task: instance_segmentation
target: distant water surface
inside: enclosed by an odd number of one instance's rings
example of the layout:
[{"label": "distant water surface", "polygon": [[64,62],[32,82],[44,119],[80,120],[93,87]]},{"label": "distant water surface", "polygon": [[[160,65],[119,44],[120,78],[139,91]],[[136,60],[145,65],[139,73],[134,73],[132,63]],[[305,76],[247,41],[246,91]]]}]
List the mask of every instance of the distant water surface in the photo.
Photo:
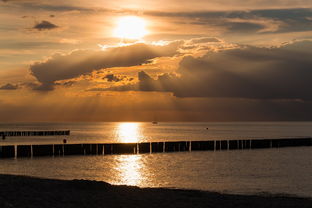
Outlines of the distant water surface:
[{"label": "distant water surface", "polygon": [[[0,159],[0,173],[11,174],[18,174],[63,179],[85,179],[105,181],[114,184],[133,185],[143,187],[169,187],[187,189],[193,189],[233,193],[252,194],[262,192],[292,194],[302,196],[312,197],[312,147],[291,147],[291,148],[248,150],[218,151],[206,151],[175,153],[168,153],[133,155],[85,156],[50,157],[14,159]],[[70,129],[72,133],[68,140],[72,143],[81,142],[125,142],[191,140],[231,139],[238,138],[262,138],[301,137],[312,136],[312,122],[298,122],[254,123],[160,123],[156,125],[149,123],[66,123],[50,124],[46,123],[40,124],[1,124],[0,130],[41,130]],[[19,143],[54,143],[61,142],[62,138],[9,138],[0,144]]]},{"label": "distant water surface", "polygon": [[[101,123],[30,123],[0,124],[0,131],[11,130],[71,130],[71,136],[67,138],[69,143],[86,143],[98,142],[103,143],[122,142],[126,143],[131,142],[173,141],[179,141],[225,139],[269,138],[292,137],[312,137],[312,122],[242,122],[198,123],[177,123],[159,122],[158,124],[146,123],[106,122]],[[21,138],[15,137],[0,142],[1,143],[36,143],[61,143],[64,137],[45,137]]]}]

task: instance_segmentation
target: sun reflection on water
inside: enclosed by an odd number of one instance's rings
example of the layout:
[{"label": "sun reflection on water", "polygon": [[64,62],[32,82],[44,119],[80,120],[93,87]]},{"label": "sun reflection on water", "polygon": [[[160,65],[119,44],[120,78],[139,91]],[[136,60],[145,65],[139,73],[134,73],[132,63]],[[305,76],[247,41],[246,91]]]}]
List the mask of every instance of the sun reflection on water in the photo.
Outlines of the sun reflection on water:
[{"label": "sun reflection on water", "polygon": [[128,123],[119,123],[116,130],[116,135],[119,141],[123,143],[127,143],[138,142],[140,141],[142,137],[140,123],[130,123],[126,122]]},{"label": "sun reflection on water", "polygon": [[114,182],[116,183],[114,184],[122,184],[136,186],[140,186],[143,180],[142,172],[143,170],[142,156],[140,155],[122,155],[117,158],[117,159],[115,168],[118,174],[118,180]]},{"label": "sun reflection on water", "polygon": [[[119,184],[128,185],[139,186],[143,183],[144,167],[143,169],[144,164],[143,160],[142,155],[120,155],[116,157],[114,163],[113,161],[114,166],[114,170],[116,174],[113,178],[116,178],[111,182],[114,184]],[[142,141],[143,136],[141,123],[129,122],[125,122],[123,123],[117,123],[115,130],[115,136],[119,142],[124,143],[134,143]]]}]

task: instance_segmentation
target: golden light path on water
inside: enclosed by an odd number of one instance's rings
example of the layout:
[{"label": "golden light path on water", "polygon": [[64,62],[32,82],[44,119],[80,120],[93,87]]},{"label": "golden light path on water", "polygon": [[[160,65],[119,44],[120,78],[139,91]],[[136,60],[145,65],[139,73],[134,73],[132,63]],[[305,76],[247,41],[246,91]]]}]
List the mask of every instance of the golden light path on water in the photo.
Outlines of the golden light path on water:
[{"label": "golden light path on water", "polygon": [[123,184],[136,186],[140,186],[143,180],[144,165],[142,159],[142,155],[122,155],[116,159],[116,165],[115,169],[118,176],[118,177],[115,178],[119,179],[113,183],[119,184]]},{"label": "golden light path on water", "polygon": [[[119,184],[124,184],[138,186],[140,185],[143,179],[142,175],[143,167],[142,155],[121,155],[116,158],[115,165],[116,175],[119,177],[114,177],[118,180],[112,183]],[[142,128],[140,123],[130,122],[126,122],[122,123],[118,123],[118,124],[115,130],[115,134],[119,142],[124,143],[135,143],[140,141],[143,137],[141,129]]]}]

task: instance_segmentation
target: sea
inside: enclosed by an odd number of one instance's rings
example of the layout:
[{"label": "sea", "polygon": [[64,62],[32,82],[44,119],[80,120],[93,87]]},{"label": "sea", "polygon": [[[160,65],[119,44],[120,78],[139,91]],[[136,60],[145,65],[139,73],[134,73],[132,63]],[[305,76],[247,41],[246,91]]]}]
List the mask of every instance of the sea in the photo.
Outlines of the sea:
[{"label": "sea", "polygon": [[[234,194],[275,194],[292,195],[312,198],[312,147],[288,147],[284,148],[241,150],[203,151],[164,153],[125,155],[84,156],[49,157],[18,158],[12,159],[0,159],[0,174],[14,174],[59,179],[82,179],[104,181],[112,184],[145,187],[160,187],[178,189],[191,189]],[[275,138],[289,138],[312,137],[312,122],[220,122],[216,123],[210,122],[178,122],[174,123],[162,122],[155,124],[148,122],[113,122],[81,123],[0,123],[0,131],[29,130],[71,130],[71,136],[45,137],[10,137],[0,141],[0,145],[19,144],[55,144],[62,143],[64,138],[69,143],[118,143],[176,141],[248,139]]]}]

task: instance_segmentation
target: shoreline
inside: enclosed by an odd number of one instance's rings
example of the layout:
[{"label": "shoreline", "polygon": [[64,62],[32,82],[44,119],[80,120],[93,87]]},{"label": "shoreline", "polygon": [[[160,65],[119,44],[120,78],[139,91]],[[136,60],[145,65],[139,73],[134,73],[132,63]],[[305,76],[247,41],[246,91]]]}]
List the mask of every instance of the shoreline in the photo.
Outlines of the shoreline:
[{"label": "shoreline", "polygon": [[312,207],[312,198],[301,197],[278,194],[272,194],[246,195],[228,194],[204,191],[160,188],[141,188],[132,186],[116,185],[112,185],[105,182],[82,180],[63,180],[39,178],[26,176],[10,175],[4,175],[0,174],[0,208],[36,207],[40,208],[51,207],[55,208],[60,207],[71,207],[75,208],[86,207],[112,207],[116,208],[127,207],[133,208],[148,207],[210,207],[214,208],[233,207],[254,207],[252,208],[275,207],[287,208],[294,207]]}]

